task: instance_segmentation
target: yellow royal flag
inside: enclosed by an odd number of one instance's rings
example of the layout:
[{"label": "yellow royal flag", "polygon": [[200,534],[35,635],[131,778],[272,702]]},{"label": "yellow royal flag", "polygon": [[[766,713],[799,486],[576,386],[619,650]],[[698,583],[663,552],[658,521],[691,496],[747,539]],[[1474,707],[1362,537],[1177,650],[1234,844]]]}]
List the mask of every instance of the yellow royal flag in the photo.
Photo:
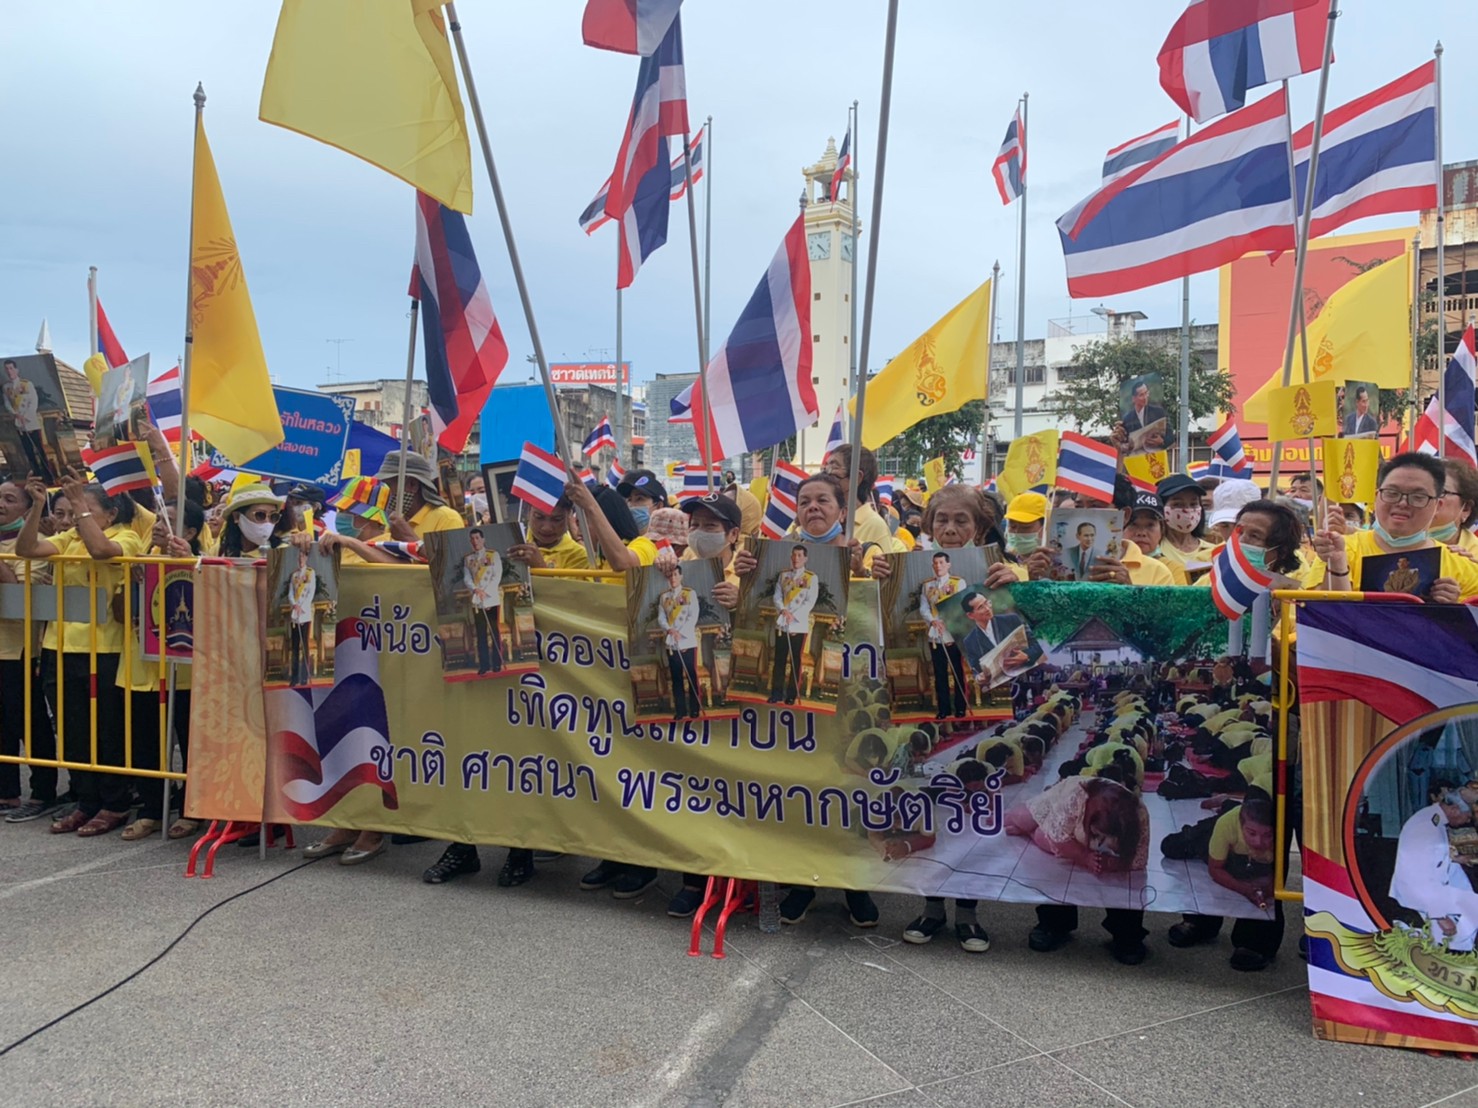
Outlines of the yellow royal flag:
[{"label": "yellow royal flag", "polygon": [[1059,434],[1055,428],[1014,439],[1009,446],[1004,467],[996,479],[997,490],[1008,502],[1012,498],[1037,486],[1055,484]]},{"label": "yellow royal flag", "polygon": [[[985,282],[894,358],[868,385],[862,435],[863,445],[875,450],[907,429],[928,418],[956,411],[967,403],[987,396],[987,369],[990,341],[991,281]],[[855,400],[848,408],[855,413]]]},{"label": "yellow royal flag", "polygon": [[388,172],[453,209],[471,214],[473,197],[469,138],[439,0],[283,0],[260,99],[259,119],[298,132],[348,152]]},{"label": "yellow royal flag", "polygon": [[247,462],[285,440],[238,250],[202,121],[197,117],[193,194],[193,213],[190,288],[190,323],[193,337],[190,352],[188,411],[190,426],[236,466]]},{"label": "yellow royal flag", "polygon": [[1128,456],[1122,460],[1126,474],[1140,488],[1153,488],[1163,479],[1171,474],[1168,458],[1168,451],[1163,450]]},{"label": "yellow royal flag", "polygon": [[95,397],[100,397],[102,389],[102,376],[111,368],[102,353],[94,353],[84,361],[83,370],[88,380],[89,385]]},{"label": "yellow royal flag", "polygon": [[1336,502],[1347,503],[1373,504],[1376,494],[1378,472],[1382,459],[1380,445],[1376,439],[1324,438],[1322,442],[1325,487],[1327,495]]},{"label": "yellow royal flag", "polygon": [[361,476],[361,450],[357,448],[347,448],[345,452],[340,476],[345,480]]},{"label": "yellow royal flag", "polygon": [[1268,441],[1273,442],[1305,438],[1337,435],[1338,423],[1336,407],[1336,384],[1332,379],[1270,390],[1268,397]]},{"label": "yellow royal flag", "polygon": [[925,482],[930,492],[935,491],[945,486],[948,479],[943,455],[924,463],[923,470]]},{"label": "yellow royal flag", "polygon": [[[1382,389],[1402,389],[1410,385],[1410,311],[1412,278],[1409,251],[1360,274],[1330,295],[1321,313],[1308,324],[1309,380],[1342,383],[1351,380],[1372,383]],[[1243,404],[1243,422],[1257,423],[1268,422],[1269,395],[1282,384],[1282,365],[1276,367],[1264,385]],[[1293,367],[1293,380],[1302,380],[1301,354],[1296,346]]]}]

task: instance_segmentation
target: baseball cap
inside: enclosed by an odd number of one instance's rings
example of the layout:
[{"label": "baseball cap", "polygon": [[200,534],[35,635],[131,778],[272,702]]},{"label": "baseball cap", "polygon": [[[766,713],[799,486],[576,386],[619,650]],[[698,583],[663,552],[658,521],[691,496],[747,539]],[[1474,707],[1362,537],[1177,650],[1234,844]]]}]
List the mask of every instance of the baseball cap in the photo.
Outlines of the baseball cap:
[{"label": "baseball cap", "polygon": [[706,509],[721,518],[727,528],[740,528],[742,524],[742,511],[736,502],[728,496],[716,492],[697,498],[690,498],[680,504],[680,511],[690,514],[701,508]]},{"label": "baseball cap", "polygon": [[1006,516],[1007,521],[1022,523],[1032,523],[1042,520],[1047,512],[1047,499],[1042,493],[1026,492],[1014,496],[1007,507]]},{"label": "baseball cap", "polygon": [[1132,506],[1131,515],[1140,511],[1150,511],[1159,518],[1164,519],[1161,497],[1156,493],[1145,490],[1136,490]]},{"label": "baseball cap", "polygon": [[668,501],[668,496],[656,473],[648,469],[640,469],[631,472],[617,487],[617,492],[624,498],[629,498],[634,492],[638,492],[655,500],[664,507]]},{"label": "baseball cap", "polygon": [[1156,491],[1161,501],[1168,500],[1171,496],[1184,491],[1194,491],[1199,496],[1203,491],[1194,479],[1184,474],[1173,474],[1161,480],[1157,486]]}]

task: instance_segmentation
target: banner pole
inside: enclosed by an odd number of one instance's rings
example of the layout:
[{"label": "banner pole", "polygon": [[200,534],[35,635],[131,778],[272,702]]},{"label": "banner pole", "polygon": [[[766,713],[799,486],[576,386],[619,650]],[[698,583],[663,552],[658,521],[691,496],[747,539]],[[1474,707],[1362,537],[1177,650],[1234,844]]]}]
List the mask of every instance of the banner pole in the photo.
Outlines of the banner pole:
[{"label": "banner pole", "polygon": [[871,333],[875,296],[882,204],[883,200],[898,10],[898,0],[889,0],[887,14],[876,154],[875,184],[871,213],[873,239],[868,256],[855,396],[855,418],[850,434],[851,456],[845,494],[849,503],[844,513],[846,542],[849,546],[854,534],[857,505],[853,503],[860,470]]},{"label": "banner pole", "polygon": [[1024,428],[1024,370],[1025,350],[1024,343],[1026,256],[1026,215],[1028,186],[1026,178],[1026,140],[1029,94],[1024,92],[1020,102],[1022,124],[1018,142],[1022,165],[1022,174],[1019,217],[1016,359],[1015,404],[1013,439],[1022,437]]},{"label": "banner pole", "polygon": [[713,492],[713,467],[716,460],[712,456],[711,426],[708,417],[707,365],[708,361],[707,337],[704,326],[703,290],[700,275],[696,221],[696,205],[693,186],[689,135],[683,135],[683,157],[686,188],[685,194],[690,244],[690,257],[699,365],[699,388],[703,401],[701,408],[693,407],[695,431],[701,461],[704,465],[708,492]]},{"label": "banner pole", "polygon": [[703,331],[705,336],[711,336],[711,218],[712,214],[711,201],[711,189],[713,176],[713,118],[710,114],[705,120],[705,135],[706,151],[704,155],[705,195],[703,301]]},{"label": "banner pole", "polygon": [[992,378],[994,346],[998,332],[998,292],[1001,267],[998,259],[993,262],[990,304],[990,330],[987,348],[986,365],[985,412],[982,428],[981,463],[981,485],[988,484],[995,476],[995,458],[993,449],[990,457],[986,458],[986,448],[991,442],[990,428],[991,412],[989,401]]},{"label": "banner pole", "polygon": [[[1183,472],[1187,470],[1189,463],[1191,407],[1190,402],[1190,280],[1187,274],[1182,279],[1182,314],[1180,340],[1179,388],[1180,399],[1178,415],[1179,430],[1177,442],[1178,468]],[[1189,140],[1191,123],[1190,116],[1185,116],[1185,138]]]},{"label": "banner pole", "polygon": [[[858,284],[857,269],[860,230],[857,186],[860,180],[857,152],[859,144],[858,123],[858,101],[854,99],[851,109],[851,123],[849,129],[852,141],[851,162],[852,179],[849,185],[848,199],[852,206],[852,234],[853,246],[850,267],[849,373],[847,387],[848,395],[855,394],[858,368],[857,351],[857,326],[858,316],[857,293]],[[850,441],[850,419],[847,426]]]},{"label": "banner pole", "polygon": [[[476,128],[520,301],[554,425],[557,452],[566,466],[570,481],[578,480],[574,457],[558,404],[520,259],[508,211],[494,159],[466,49],[461,24],[453,1],[445,5],[448,26],[455,44],[469,104]],[[580,530],[590,565],[595,568],[597,560],[589,526],[582,517]]]},{"label": "banner pole", "polygon": [[403,513],[407,460],[410,449],[410,426],[413,416],[413,393],[419,299],[412,297],[411,301],[409,335],[403,398],[400,449],[398,463],[397,496],[400,502],[394,507]]},{"label": "banner pole", "polygon": [[[623,291],[619,286],[616,290],[616,320],[615,343],[616,356],[617,426],[616,434],[617,442],[615,453],[616,459],[620,461],[623,442],[630,446],[630,436],[626,433],[628,425],[627,410],[629,406],[628,385],[623,376]],[[620,238],[619,234],[614,237],[617,248],[618,266],[619,272]],[[634,413],[629,423],[634,424]]]},{"label": "banner pole", "polygon": [[1410,343],[1410,385],[1407,405],[1408,413],[1406,422],[1408,442],[1413,435],[1419,411],[1419,366],[1418,351],[1421,277],[1420,230],[1412,239],[1411,254],[1412,283],[1410,317],[1411,338]]},{"label": "banner pole", "polygon": [[[1291,198],[1296,228],[1295,241],[1295,270],[1291,300],[1282,381],[1282,387],[1289,387],[1291,380],[1294,344],[1303,306],[1302,290],[1319,158],[1336,21],[1338,17],[1337,0],[1330,0],[1312,132],[1308,174],[1302,211],[1298,206],[1296,176],[1290,180]],[[1274,443],[1269,489],[1270,494],[1276,495],[1282,451],[1281,440]],[[1291,110],[1287,108],[1287,87],[1284,83],[1285,110],[1289,112],[1288,137],[1290,159],[1292,155]],[[1314,472],[1314,457],[1310,455],[1310,474]]]},{"label": "banner pole", "polygon": [[1437,193],[1436,224],[1438,338],[1437,379],[1439,412],[1437,422],[1438,447],[1437,457],[1446,457],[1446,308],[1445,271],[1445,187],[1442,138],[1442,45],[1439,40],[1434,49],[1436,86],[1435,94],[1436,156]]}]

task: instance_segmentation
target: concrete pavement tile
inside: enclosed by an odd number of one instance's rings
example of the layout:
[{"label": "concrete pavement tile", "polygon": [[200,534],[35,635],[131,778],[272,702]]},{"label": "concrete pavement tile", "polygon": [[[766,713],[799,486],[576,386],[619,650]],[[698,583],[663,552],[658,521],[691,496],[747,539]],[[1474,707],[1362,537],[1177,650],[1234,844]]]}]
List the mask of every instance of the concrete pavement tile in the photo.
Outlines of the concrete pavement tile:
[{"label": "concrete pavement tile", "polygon": [[[1341,1108],[1360,1103],[1397,1108],[1420,1105],[1471,1088],[1475,1080],[1473,1064],[1453,1058],[1435,1058],[1415,1051],[1319,1042],[1311,1034],[1309,998],[1300,990],[1063,1050],[1052,1055],[1140,1108],[1179,1108],[1187,1104],[1243,1103],[1268,1108]],[[1461,1098],[1448,1103],[1474,1103]]]},{"label": "concrete pavement tile", "polygon": [[833,1104],[832,1108],[938,1108],[938,1103],[915,1088],[855,1102],[844,1102]]},{"label": "concrete pavement tile", "polygon": [[1123,1108],[1123,1102],[1047,1056],[1035,1056],[977,1073],[927,1085],[921,1091],[941,1108],[992,1108],[998,1106],[1013,1108],[1027,1104],[1040,1108]]}]

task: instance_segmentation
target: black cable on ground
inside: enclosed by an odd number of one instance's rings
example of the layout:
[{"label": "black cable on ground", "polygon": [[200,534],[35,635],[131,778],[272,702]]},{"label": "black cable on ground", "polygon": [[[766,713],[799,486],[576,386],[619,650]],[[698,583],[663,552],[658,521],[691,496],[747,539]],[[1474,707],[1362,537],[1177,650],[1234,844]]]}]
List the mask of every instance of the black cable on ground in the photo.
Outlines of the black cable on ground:
[{"label": "black cable on ground", "polygon": [[36,1028],[0,1049],[1,1057],[101,1000],[137,978],[157,964],[188,936],[193,929],[213,912],[284,877],[317,863],[320,859],[311,859],[240,891],[220,901],[203,911],[158,954],[143,965],[106,989]]}]

